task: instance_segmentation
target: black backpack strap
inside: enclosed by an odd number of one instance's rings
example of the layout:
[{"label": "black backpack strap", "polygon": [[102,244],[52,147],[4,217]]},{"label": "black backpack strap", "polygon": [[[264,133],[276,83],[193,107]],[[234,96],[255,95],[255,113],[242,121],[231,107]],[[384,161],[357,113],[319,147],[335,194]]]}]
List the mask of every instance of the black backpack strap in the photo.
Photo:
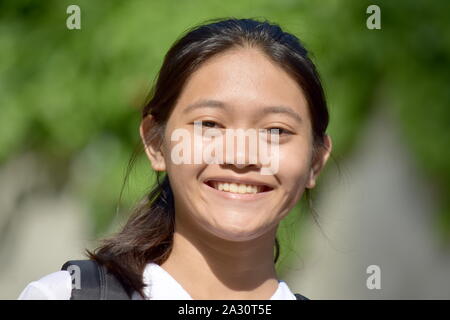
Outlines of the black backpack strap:
[{"label": "black backpack strap", "polygon": [[127,300],[131,299],[131,294],[132,290],[125,286],[112,274],[102,265],[93,260],[71,260],[73,261],[68,261],[62,266],[61,270],[69,271],[72,279],[72,287],[71,300]]},{"label": "black backpack strap", "polygon": [[311,300],[302,295],[297,293],[294,294],[297,300]]}]

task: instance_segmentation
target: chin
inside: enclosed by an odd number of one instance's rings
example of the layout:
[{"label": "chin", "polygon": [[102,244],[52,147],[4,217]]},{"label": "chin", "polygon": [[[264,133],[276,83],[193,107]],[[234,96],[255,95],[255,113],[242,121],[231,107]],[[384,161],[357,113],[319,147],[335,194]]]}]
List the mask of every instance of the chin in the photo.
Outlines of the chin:
[{"label": "chin", "polygon": [[260,228],[254,229],[249,229],[249,226],[242,225],[236,226],[231,226],[227,225],[229,226],[224,226],[212,228],[209,229],[214,235],[224,240],[230,241],[239,242],[249,241],[259,237],[267,231]]}]

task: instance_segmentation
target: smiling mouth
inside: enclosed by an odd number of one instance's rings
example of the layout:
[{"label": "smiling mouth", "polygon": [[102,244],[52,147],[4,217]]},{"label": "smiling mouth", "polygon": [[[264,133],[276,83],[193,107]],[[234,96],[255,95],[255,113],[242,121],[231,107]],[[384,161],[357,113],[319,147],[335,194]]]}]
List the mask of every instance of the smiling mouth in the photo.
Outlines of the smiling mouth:
[{"label": "smiling mouth", "polygon": [[228,193],[241,194],[254,194],[268,192],[274,189],[270,187],[265,185],[259,185],[245,184],[228,182],[212,180],[203,182],[210,187],[220,191]]}]

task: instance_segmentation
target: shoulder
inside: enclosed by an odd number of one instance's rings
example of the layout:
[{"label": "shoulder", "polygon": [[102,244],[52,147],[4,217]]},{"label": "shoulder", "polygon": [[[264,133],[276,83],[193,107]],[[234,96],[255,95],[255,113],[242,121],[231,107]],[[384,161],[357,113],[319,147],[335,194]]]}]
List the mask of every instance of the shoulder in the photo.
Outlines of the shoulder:
[{"label": "shoulder", "polygon": [[18,298],[18,300],[70,300],[72,288],[72,280],[69,272],[64,270],[65,271],[58,271],[47,275],[38,280],[32,282],[27,285]]}]

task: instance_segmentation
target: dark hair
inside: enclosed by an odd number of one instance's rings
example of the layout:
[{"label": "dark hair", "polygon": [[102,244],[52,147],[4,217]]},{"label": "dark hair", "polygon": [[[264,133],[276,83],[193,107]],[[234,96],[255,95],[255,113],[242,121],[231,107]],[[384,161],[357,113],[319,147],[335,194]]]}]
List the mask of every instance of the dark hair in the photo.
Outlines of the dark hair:
[{"label": "dark hair", "polygon": [[[303,90],[308,103],[309,112],[312,123],[314,150],[322,145],[329,119],[325,96],[318,73],[307,52],[297,37],[282,30],[277,24],[253,19],[238,19],[233,18],[209,20],[203,24],[191,29],[175,42],[166,55],[155,84],[151,89],[148,100],[142,111],[142,119],[150,114],[155,118],[155,125],[148,132],[148,143],[162,144],[166,122],[189,76],[194,72],[207,60],[217,54],[233,48],[246,47],[253,47],[258,49],[281,67],[297,81]],[[175,215],[173,197],[168,176],[164,175],[161,182],[161,174],[157,172],[157,182],[150,192],[136,207],[123,229],[113,236],[102,241],[102,245],[93,253],[87,250],[88,257],[104,265],[126,285],[140,293],[144,297],[143,271],[147,263],[152,262],[160,265],[167,259],[172,249]],[[279,242],[275,240],[275,263],[279,255]],[[134,153],[128,167],[127,177],[136,154]]]}]

